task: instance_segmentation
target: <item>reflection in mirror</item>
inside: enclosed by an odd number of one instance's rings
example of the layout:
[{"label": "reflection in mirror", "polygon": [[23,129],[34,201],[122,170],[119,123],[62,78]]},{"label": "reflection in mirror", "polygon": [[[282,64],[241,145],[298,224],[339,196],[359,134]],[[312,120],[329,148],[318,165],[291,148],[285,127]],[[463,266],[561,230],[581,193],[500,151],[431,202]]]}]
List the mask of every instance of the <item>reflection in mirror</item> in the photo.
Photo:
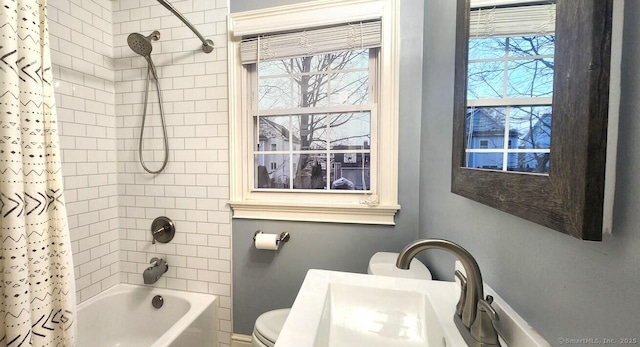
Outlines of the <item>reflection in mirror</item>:
[{"label": "reflection in mirror", "polygon": [[452,170],[451,191],[457,194],[508,213],[585,240],[602,240],[602,234],[611,51],[611,36],[613,0],[567,0],[545,1],[517,0],[458,0],[456,41]]},{"label": "reflection in mirror", "polygon": [[549,174],[555,41],[555,1],[524,1],[507,5],[499,5],[505,1],[472,1],[469,24],[467,90],[467,105],[465,131],[465,166],[471,168]]}]

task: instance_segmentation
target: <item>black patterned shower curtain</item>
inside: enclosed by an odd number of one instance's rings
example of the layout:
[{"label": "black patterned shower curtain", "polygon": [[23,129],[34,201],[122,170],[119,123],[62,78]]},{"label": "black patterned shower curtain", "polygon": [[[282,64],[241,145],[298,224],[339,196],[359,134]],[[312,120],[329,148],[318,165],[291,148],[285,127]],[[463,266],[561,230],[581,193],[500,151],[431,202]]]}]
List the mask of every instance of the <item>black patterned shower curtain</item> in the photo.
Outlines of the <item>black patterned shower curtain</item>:
[{"label": "black patterned shower curtain", "polygon": [[0,0],[0,110],[0,230],[1,234],[0,259],[0,346],[74,346],[76,319],[74,274],[66,212],[63,195],[59,142],[52,82],[51,62],[46,13],[46,0]]}]

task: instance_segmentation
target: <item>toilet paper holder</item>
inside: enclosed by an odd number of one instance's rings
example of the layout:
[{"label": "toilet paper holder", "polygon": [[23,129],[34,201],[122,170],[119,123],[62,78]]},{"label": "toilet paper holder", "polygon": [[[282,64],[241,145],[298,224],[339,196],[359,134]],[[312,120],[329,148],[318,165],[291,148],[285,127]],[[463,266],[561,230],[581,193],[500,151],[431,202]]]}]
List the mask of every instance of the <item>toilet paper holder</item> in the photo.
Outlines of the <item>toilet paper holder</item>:
[{"label": "toilet paper holder", "polygon": [[[280,244],[282,242],[286,243],[287,242],[288,242],[290,238],[290,234],[287,232],[283,232],[278,236],[280,237],[276,240],[276,244]],[[257,235],[263,233],[263,231],[259,230],[255,232],[253,236],[253,240],[255,243],[256,237]]]}]

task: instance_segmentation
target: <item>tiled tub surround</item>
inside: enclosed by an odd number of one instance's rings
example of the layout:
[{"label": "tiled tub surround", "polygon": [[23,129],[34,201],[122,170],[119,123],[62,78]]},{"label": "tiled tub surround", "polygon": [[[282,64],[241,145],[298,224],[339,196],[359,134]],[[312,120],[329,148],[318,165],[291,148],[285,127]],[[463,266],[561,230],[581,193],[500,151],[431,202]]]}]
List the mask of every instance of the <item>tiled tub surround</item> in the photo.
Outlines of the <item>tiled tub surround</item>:
[{"label": "tiled tub surround", "polygon": [[[115,95],[117,133],[118,191],[120,255],[120,280],[125,283],[142,284],[142,273],[152,257],[164,257],[170,268],[154,286],[166,288],[213,294],[219,297],[219,345],[226,346],[230,343],[231,325],[231,215],[226,203],[228,196],[228,124],[227,103],[226,16],[228,12],[226,1],[185,0],[171,2],[203,35],[214,42],[215,48],[211,54],[203,53],[199,39],[177,18],[155,0],[122,0],[113,2]],[[169,161],[164,171],[158,175],[145,173],[139,162],[138,141],[143,109],[143,100],[147,74],[147,61],[128,47],[126,39],[130,33],[138,32],[146,36],[154,30],[160,31],[160,41],[154,41],[151,55],[159,76],[169,142]],[[163,156],[162,131],[154,82],[150,87],[143,156],[148,167],[153,170],[160,167]],[[157,216],[167,216],[176,223],[175,238],[168,244],[151,244],[150,224]]]},{"label": "tiled tub surround", "polygon": [[[229,346],[231,331],[231,239],[230,212],[225,204],[228,197],[228,141],[226,37],[226,16],[228,12],[226,1],[176,0],[171,2],[207,38],[213,40],[216,49],[210,54],[202,53],[200,41],[182,22],[154,0],[49,0],[48,7],[56,101],[60,126],[64,178],[74,259],[78,302],[85,301],[119,282],[141,284],[143,270],[153,256],[165,257],[170,269],[154,286],[218,295],[218,346]],[[154,176],[144,172],[138,161],[138,138],[142,117],[143,95],[146,79],[146,61],[128,48],[125,37],[136,31],[146,35],[158,29],[162,37],[153,44],[152,58],[156,65],[162,89],[169,141],[169,163],[163,173]],[[159,167],[162,156],[162,134],[155,88],[152,84],[145,137],[145,160],[151,168]],[[166,215],[176,223],[177,233],[172,243],[152,245],[149,229],[153,218]]]},{"label": "tiled tub surround", "polygon": [[114,101],[115,91],[113,64],[112,3],[108,0],[73,1],[68,0],[48,0],[49,30],[57,111],[59,123],[65,192],[76,279],[77,301],[84,301],[119,282],[118,267],[119,258],[116,135],[116,122]]}]

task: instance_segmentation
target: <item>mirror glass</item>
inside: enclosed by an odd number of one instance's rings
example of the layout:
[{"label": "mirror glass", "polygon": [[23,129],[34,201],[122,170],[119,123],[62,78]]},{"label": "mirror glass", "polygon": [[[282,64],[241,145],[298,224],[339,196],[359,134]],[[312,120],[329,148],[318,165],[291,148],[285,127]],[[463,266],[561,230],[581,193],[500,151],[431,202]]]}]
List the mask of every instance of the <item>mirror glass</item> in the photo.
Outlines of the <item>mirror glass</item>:
[{"label": "mirror glass", "polygon": [[586,240],[602,240],[602,231],[611,53],[611,36],[613,0],[458,0],[456,40],[451,192],[561,232]]},{"label": "mirror glass", "polygon": [[472,0],[469,22],[465,136],[465,167],[479,169],[542,174],[547,175],[550,169],[552,104],[554,67],[556,6],[555,1]]}]

